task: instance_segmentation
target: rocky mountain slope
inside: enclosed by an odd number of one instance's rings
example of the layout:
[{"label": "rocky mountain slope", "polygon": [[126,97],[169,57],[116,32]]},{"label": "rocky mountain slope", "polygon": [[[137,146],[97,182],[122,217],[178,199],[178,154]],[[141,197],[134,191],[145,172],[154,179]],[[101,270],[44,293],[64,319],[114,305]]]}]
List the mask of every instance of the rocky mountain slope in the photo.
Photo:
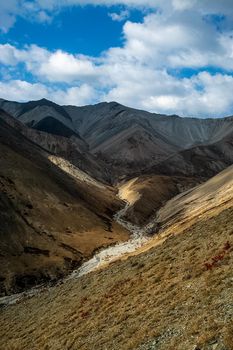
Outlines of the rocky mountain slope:
[{"label": "rocky mountain slope", "polygon": [[37,101],[22,103],[0,100],[0,107],[18,119],[32,128],[64,136],[68,139],[75,137],[81,143],[85,143],[91,153],[105,169],[104,173],[108,174],[106,179],[113,182],[128,176],[132,177],[138,173],[153,173],[167,175],[201,175],[204,179],[214,175],[232,163],[232,144],[233,118],[210,119],[181,118],[175,115],[171,116],[154,114],[126,107],[114,102],[81,107],[69,106],[60,106],[44,99]]},{"label": "rocky mountain slope", "polygon": [[[70,135],[70,137],[58,135],[50,132],[40,131],[36,129],[27,127],[22,123],[8,113],[0,109],[0,117],[4,120],[15,129],[25,136],[33,142],[46,150],[51,153],[64,158],[71,162],[75,166],[92,176],[105,182],[109,182],[109,170],[103,162],[99,159],[94,156],[88,151],[88,147],[84,140],[77,136],[77,134]],[[56,124],[55,127],[56,130]]]},{"label": "rocky mountain slope", "polygon": [[46,290],[35,296],[3,309],[0,318],[0,346],[10,349],[28,350],[33,342],[35,349],[77,349],[88,350],[96,348],[100,349],[145,350],[169,350],[200,349],[204,350],[233,349],[232,296],[233,289],[232,284],[233,243],[232,229],[233,207],[233,168],[232,166],[207,182],[181,195],[176,196],[159,211],[158,220],[160,227],[157,235],[140,251],[113,263],[109,266],[76,279],[71,279],[63,284]]},{"label": "rocky mountain slope", "polygon": [[81,264],[83,260],[91,256],[96,249],[128,238],[128,232],[113,221],[113,215],[125,204],[116,197],[116,190],[92,178],[66,160],[62,161],[27,138],[15,128],[5,122],[10,117],[1,112],[0,117],[0,218],[1,225],[0,230],[0,294],[6,294],[22,290],[41,282],[59,278]]},{"label": "rocky mountain slope", "polygon": [[195,177],[201,179],[207,179],[215,175],[233,163],[233,134],[230,133],[219,141],[208,145],[202,145],[190,148],[176,153],[172,155],[165,160],[151,167],[145,168],[142,172],[146,174],[161,174],[173,176],[190,176]]},{"label": "rocky mountain slope", "polygon": [[155,217],[158,210],[170,199],[179,193],[183,192],[196,186],[200,181],[197,177],[171,176],[156,175],[153,174],[149,175],[142,175],[123,182],[118,186],[120,198],[124,199],[130,204],[124,216],[125,219],[137,225],[142,226],[148,224]]}]

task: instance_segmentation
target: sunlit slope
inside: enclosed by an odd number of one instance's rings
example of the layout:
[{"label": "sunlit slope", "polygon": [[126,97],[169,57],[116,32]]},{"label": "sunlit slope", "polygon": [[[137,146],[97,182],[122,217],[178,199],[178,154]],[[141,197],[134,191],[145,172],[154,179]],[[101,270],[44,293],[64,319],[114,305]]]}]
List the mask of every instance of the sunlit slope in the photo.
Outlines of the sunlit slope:
[{"label": "sunlit slope", "polygon": [[130,205],[126,212],[125,219],[138,225],[143,225],[154,219],[158,210],[170,199],[179,193],[194,187],[198,184],[199,180],[198,178],[191,177],[156,175],[150,174],[152,175],[142,175],[124,182],[118,185],[120,198],[126,200]]},{"label": "sunlit slope", "polygon": [[223,207],[227,207],[232,205],[233,191],[233,166],[231,166],[226,169],[206,182],[189,191],[183,193],[173,198],[165,204],[166,205],[157,212],[157,223],[160,228],[171,227],[176,224],[180,227],[182,225],[190,225],[194,220],[199,220],[203,217],[210,216],[219,211]]},{"label": "sunlit slope", "polygon": [[114,263],[104,270],[92,273],[77,280],[72,280],[44,292],[37,296],[2,310],[0,318],[0,346],[5,349],[30,349],[32,342],[35,349],[81,349],[89,350],[96,349],[179,350],[200,349],[204,350],[223,349],[233,349],[233,320],[233,298],[232,270],[233,258],[233,220],[232,167],[194,190],[173,199],[160,211],[160,223],[165,226],[150,244],[150,249],[142,253]]}]

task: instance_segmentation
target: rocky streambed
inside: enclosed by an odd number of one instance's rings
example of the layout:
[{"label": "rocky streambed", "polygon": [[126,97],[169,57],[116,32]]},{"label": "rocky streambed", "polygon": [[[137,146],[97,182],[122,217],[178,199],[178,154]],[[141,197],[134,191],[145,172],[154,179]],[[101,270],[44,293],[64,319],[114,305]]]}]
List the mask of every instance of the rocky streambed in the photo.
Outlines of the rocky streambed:
[{"label": "rocky streambed", "polygon": [[[148,242],[148,240],[152,237],[148,234],[154,229],[154,221],[148,224],[144,227],[140,227],[129,222],[124,219],[126,213],[130,206],[130,203],[126,202],[125,207],[115,214],[114,219],[116,222],[128,230],[131,234],[130,238],[128,241],[104,248],[98,252],[90,259],[82,264],[82,266],[73,272],[62,281],[65,282],[66,280],[78,278],[104,266],[109,263],[122,257],[126,254],[132,253],[141,247]],[[5,306],[14,304],[26,297],[31,297],[37,294],[49,286],[38,286],[27,291],[20,293],[7,296],[0,298],[0,306]]]}]

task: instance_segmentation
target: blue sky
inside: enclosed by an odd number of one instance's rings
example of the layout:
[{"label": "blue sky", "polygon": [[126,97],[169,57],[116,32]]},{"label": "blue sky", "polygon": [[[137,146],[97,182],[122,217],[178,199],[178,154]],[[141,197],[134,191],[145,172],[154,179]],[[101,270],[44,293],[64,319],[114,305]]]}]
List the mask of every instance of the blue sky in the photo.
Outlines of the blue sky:
[{"label": "blue sky", "polygon": [[187,116],[214,117],[233,114],[233,4],[231,0],[143,0],[25,0],[12,0],[0,5],[0,97],[11,100],[24,101],[38,99],[45,97],[61,104],[81,105],[114,100],[126,105],[150,111]]},{"label": "blue sky", "polygon": [[[100,55],[102,51],[106,50],[110,47],[121,46],[123,41],[122,32],[122,21],[113,21],[110,16],[111,13],[119,13],[127,8],[120,6],[113,6],[109,8],[105,6],[96,6],[86,5],[88,6],[74,7],[74,6],[62,9],[53,19],[51,23],[42,23],[35,21],[30,21],[26,18],[19,17],[13,27],[6,33],[2,33],[0,41],[3,45],[6,41],[21,48],[26,44],[36,44],[39,46],[45,47],[51,50],[56,50],[61,49],[67,52],[74,54],[78,52],[88,55],[95,56]],[[143,12],[133,8],[127,17],[134,21],[138,22],[143,20]]]}]

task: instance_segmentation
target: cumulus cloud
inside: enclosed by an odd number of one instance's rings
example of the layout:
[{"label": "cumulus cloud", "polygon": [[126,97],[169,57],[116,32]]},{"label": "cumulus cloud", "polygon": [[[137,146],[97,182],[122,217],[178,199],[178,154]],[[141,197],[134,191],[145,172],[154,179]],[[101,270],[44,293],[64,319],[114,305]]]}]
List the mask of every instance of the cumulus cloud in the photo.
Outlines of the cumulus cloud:
[{"label": "cumulus cloud", "polygon": [[25,64],[26,70],[36,76],[43,78],[48,81],[55,82],[63,82],[70,83],[76,81],[92,79],[92,80],[98,76],[98,67],[95,66],[91,59],[83,55],[73,55],[60,50],[53,52],[35,45],[26,46],[24,49],[20,50],[9,44],[0,44],[0,63],[10,66],[15,66],[20,63]]},{"label": "cumulus cloud", "polygon": [[196,76],[189,79],[183,79],[176,82],[182,85],[183,91],[174,89],[172,93],[160,94],[156,93],[146,97],[143,102],[144,108],[148,109],[152,111],[155,110],[159,112],[171,114],[174,112],[183,116],[189,115],[192,116],[206,117],[210,116],[215,117],[219,117],[232,111],[233,105],[233,100],[231,92],[233,85],[233,77],[228,75],[218,74],[212,75],[207,72],[201,72]]},{"label": "cumulus cloud", "polygon": [[35,100],[40,99],[48,95],[48,91],[47,87],[40,83],[35,83],[33,84],[25,81],[19,80],[12,80],[5,82],[1,81],[0,84],[0,94],[1,98],[9,99],[15,101],[22,101]]},{"label": "cumulus cloud", "polygon": [[[177,113],[182,115],[203,116],[217,116],[232,113],[233,105],[233,98],[231,93],[233,86],[233,30],[231,26],[231,20],[233,16],[233,5],[232,1],[203,0],[201,6],[199,1],[193,0],[121,0],[99,0],[93,1],[79,0],[38,0],[25,5],[25,9],[37,12],[42,10],[44,16],[60,6],[93,4],[98,5],[111,5],[120,3],[126,6],[147,6],[157,9],[153,13],[146,15],[143,22],[137,23],[128,20],[123,26],[123,34],[124,42],[123,46],[110,48],[98,57],[88,57],[80,53],[72,54],[60,50],[52,51],[35,45],[27,46],[20,49],[10,44],[0,45],[0,61],[4,67],[5,81],[0,84],[0,96],[11,99],[24,100],[46,97],[60,103],[80,105],[105,100],[116,100],[124,104],[161,113]],[[6,69],[17,70],[18,65],[24,65],[24,69],[33,76],[36,83],[28,83],[22,80],[11,80],[11,73],[8,78]],[[123,20],[128,14],[128,9],[122,12],[110,14],[114,20]],[[190,77],[183,78],[181,73],[184,68],[193,69],[195,73]],[[217,27],[213,14],[221,17]]]},{"label": "cumulus cloud", "polygon": [[8,80],[10,81],[0,82],[0,94],[1,98],[9,99],[14,101],[18,101],[22,102],[32,100],[36,100],[46,98],[55,102],[59,104],[76,105],[85,105],[96,99],[97,99],[97,92],[91,87],[85,84],[78,86],[65,89],[62,89],[58,87],[49,87],[41,83],[30,83],[26,81],[20,80]]},{"label": "cumulus cloud", "polygon": [[90,76],[93,80],[97,74],[97,70],[92,62],[83,56],[79,56],[75,57],[75,56],[64,52],[59,50],[49,55],[48,59],[43,62],[39,62],[40,65],[37,74],[47,78],[48,80],[52,81],[71,82],[77,80],[83,80],[87,81]]},{"label": "cumulus cloud", "polygon": [[98,101],[99,96],[98,95],[98,91],[89,85],[85,84],[82,84],[84,85],[69,88],[65,90],[58,90],[53,92],[53,98],[52,96],[53,101],[59,103],[57,104],[74,105],[85,105],[89,104],[94,101]]},{"label": "cumulus cloud", "polygon": [[[7,33],[12,26],[16,23],[17,17],[22,17],[26,19],[31,21],[33,20],[44,23],[45,22],[50,23],[52,19],[52,13],[46,9],[43,9],[43,6],[37,0],[33,1],[17,0],[9,0],[5,1],[0,1],[0,32]],[[57,6],[54,1],[54,6],[57,7]]]}]

